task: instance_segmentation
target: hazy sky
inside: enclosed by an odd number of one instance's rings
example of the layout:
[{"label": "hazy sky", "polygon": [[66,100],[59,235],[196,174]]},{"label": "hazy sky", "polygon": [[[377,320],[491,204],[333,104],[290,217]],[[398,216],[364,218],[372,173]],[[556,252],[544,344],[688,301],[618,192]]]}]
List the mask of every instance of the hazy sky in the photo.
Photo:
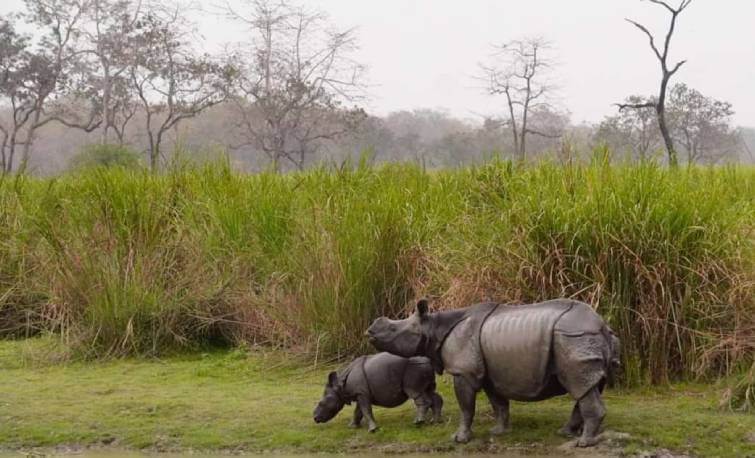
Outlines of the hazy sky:
[{"label": "hazy sky", "polygon": [[[629,17],[640,21],[662,36],[665,32],[669,15],[662,7],[638,0],[379,0],[304,0],[304,4],[322,9],[341,27],[357,27],[361,46],[358,58],[368,66],[371,98],[367,106],[380,115],[395,110],[425,107],[445,109],[456,116],[467,117],[501,112],[502,100],[484,95],[474,79],[478,65],[490,52],[490,44],[530,35],[541,35],[556,44],[560,64],[557,75],[561,85],[560,104],[571,111],[573,121],[596,121],[615,111],[614,103],[633,93],[648,94],[657,92],[660,69],[644,35],[623,19]],[[682,81],[706,94],[733,103],[736,123],[755,127],[755,0],[694,0],[681,17],[671,51],[673,61],[685,58],[689,61],[677,74],[674,81]],[[213,44],[239,40],[240,29],[221,18],[207,14],[198,16],[204,36]],[[0,0],[0,14],[19,7],[21,0]],[[209,9],[216,2],[202,0]],[[244,0],[231,0],[231,4],[240,5]]]}]

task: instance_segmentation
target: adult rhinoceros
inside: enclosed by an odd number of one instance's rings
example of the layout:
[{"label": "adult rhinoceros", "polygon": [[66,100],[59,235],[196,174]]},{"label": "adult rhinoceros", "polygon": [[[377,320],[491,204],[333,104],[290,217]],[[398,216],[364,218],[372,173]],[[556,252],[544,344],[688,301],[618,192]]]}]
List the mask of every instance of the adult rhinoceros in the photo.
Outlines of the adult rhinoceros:
[{"label": "adult rhinoceros", "polygon": [[618,363],[618,340],[600,316],[584,303],[563,298],[529,305],[508,305],[493,303],[481,303],[462,309],[429,313],[427,300],[420,300],[416,305],[416,311],[407,319],[393,321],[383,316],[374,321],[367,331],[368,339],[377,349],[405,357],[428,356],[439,374],[444,370],[454,376],[454,389],[462,413],[459,427],[453,437],[456,442],[469,442],[475,409],[476,393],[484,389],[497,416],[497,424],[491,433],[500,434],[509,430],[509,400],[536,401],[568,393],[576,400],[570,419],[560,431],[566,435],[581,435],[576,445],[583,447],[594,445],[605,411],[601,393],[613,365]]}]

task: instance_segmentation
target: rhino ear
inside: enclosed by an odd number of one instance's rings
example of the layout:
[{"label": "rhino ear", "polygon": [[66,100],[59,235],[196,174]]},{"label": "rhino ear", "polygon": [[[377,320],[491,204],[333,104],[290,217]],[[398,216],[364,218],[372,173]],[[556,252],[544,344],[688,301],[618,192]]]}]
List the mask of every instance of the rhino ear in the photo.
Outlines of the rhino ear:
[{"label": "rhino ear", "polygon": [[428,312],[428,300],[426,299],[422,299],[417,302],[416,306],[416,310],[420,317],[424,317]]},{"label": "rhino ear", "polygon": [[328,374],[328,385],[332,387],[336,387],[338,384],[338,377],[336,372],[334,371],[333,371]]}]

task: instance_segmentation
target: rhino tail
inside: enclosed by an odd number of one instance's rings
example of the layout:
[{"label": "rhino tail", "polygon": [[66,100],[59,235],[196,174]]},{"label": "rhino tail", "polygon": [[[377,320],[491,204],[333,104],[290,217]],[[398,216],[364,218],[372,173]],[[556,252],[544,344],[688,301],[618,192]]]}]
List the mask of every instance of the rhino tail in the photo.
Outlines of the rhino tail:
[{"label": "rhino tail", "polygon": [[602,331],[608,347],[607,368],[607,381],[610,386],[614,385],[616,373],[619,369],[621,365],[620,345],[620,341],[612,329],[608,325],[604,325]]}]

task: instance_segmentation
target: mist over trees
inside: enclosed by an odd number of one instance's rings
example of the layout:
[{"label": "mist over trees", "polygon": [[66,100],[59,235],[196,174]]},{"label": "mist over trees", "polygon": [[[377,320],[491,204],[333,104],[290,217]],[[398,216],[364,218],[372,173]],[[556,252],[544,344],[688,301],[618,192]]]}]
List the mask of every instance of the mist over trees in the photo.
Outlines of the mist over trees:
[{"label": "mist over trees", "polygon": [[[713,164],[729,160],[737,160],[738,153],[745,149],[744,138],[741,132],[732,126],[731,117],[734,113],[730,103],[708,97],[683,83],[678,83],[671,88],[665,107],[665,116],[669,135],[675,145],[675,154],[681,154],[683,162]],[[619,114],[607,117],[597,128],[594,138],[597,143],[603,143],[612,147],[616,153],[624,155],[624,159],[637,160],[648,159],[662,148],[664,144],[663,136],[656,119],[655,106],[643,106],[629,110],[620,110]],[[654,104],[654,99],[635,95],[627,98],[623,104],[631,106],[640,106],[644,100],[651,100],[650,105]]]},{"label": "mist over trees", "polygon": [[[227,153],[238,170],[299,170],[318,163],[342,164],[346,161],[412,161],[428,167],[453,167],[477,163],[493,156],[522,160],[589,158],[594,147],[607,145],[615,160],[646,160],[714,164],[733,161],[754,161],[755,130],[732,125],[733,105],[713,98],[681,82],[670,85],[670,79],[684,63],[668,64],[669,50],[677,18],[692,2],[684,0],[677,6],[661,1],[652,1],[671,13],[671,24],[661,45],[644,25],[629,21],[647,36],[662,69],[660,93],[627,95],[616,111],[594,125],[574,124],[558,97],[558,56],[555,46],[543,37],[521,37],[493,45],[492,52],[478,49],[482,63],[472,80],[500,104],[496,112],[460,119],[442,110],[420,108],[378,116],[365,110],[369,92],[368,70],[357,58],[358,28],[337,28],[326,13],[289,0],[244,0],[237,9],[226,5],[211,14],[244,26],[244,32],[222,52],[208,53],[192,19],[195,5],[169,0],[25,0],[23,10],[0,18],[0,162],[2,174],[14,172],[58,173],[82,161],[73,159],[80,152],[90,160],[117,164],[112,152],[125,151],[141,157],[143,166],[157,171],[177,151],[191,159],[208,158]],[[93,153],[90,145],[119,146]]]},{"label": "mist over trees", "polygon": [[284,2],[276,3],[264,0],[252,0],[246,6],[249,11],[238,11],[228,6],[228,17],[246,25],[251,41],[244,43],[235,53],[235,61],[242,62],[235,83],[236,95],[233,99],[237,111],[239,134],[243,140],[239,146],[250,146],[263,153],[276,171],[285,165],[301,170],[318,152],[354,129],[364,118],[365,112],[356,106],[347,107],[362,97],[364,67],[351,57],[357,42],[355,29],[331,30],[327,14]]}]

